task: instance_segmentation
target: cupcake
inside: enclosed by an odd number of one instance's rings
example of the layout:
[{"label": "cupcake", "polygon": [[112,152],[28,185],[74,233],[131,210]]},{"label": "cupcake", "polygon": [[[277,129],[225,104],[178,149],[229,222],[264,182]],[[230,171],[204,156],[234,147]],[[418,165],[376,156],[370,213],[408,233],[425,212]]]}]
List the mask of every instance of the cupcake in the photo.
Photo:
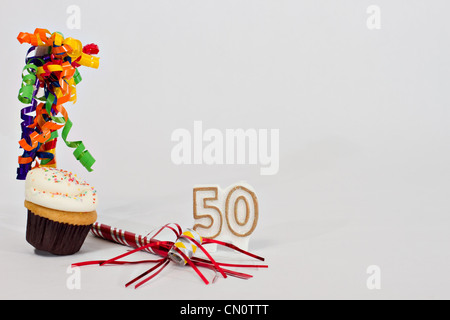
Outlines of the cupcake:
[{"label": "cupcake", "polygon": [[86,182],[81,180],[73,173],[61,169],[46,167],[37,167],[28,172],[25,183],[25,206],[28,210],[26,240],[38,250],[46,251],[56,255],[70,255],[79,251],[92,225],[97,219],[96,207],[97,203],[97,197],[96,190]]}]

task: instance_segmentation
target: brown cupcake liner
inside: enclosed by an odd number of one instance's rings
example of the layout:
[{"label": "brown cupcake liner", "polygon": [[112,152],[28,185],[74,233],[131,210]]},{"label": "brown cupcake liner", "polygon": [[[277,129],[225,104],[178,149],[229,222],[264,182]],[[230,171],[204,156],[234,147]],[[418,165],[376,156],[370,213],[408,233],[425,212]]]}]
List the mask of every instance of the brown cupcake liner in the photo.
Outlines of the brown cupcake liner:
[{"label": "brown cupcake liner", "polygon": [[28,210],[27,226],[26,235],[26,240],[34,247],[39,250],[46,251],[56,255],[68,255],[73,254],[79,251],[90,229],[91,225],[74,225],[58,222],[39,216]]}]

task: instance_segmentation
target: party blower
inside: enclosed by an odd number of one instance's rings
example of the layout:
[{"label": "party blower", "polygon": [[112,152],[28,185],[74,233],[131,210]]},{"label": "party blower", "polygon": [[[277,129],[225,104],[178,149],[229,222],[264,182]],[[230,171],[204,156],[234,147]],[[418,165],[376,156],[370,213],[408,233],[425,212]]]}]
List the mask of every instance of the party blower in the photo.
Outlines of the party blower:
[{"label": "party blower", "polygon": [[[139,280],[142,280],[136,284],[135,288],[139,287],[160,273],[171,261],[182,266],[189,265],[206,284],[210,283],[197,267],[203,267],[216,271],[216,276],[213,280],[213,283],[217,277],[218,272],[225,278],[231,276],[243,279],[250,279],[252,275],[247,274],[223,268],[224,267],[263,268],[267,268],[267,265],[244,264],[234,264],[217,262],[213,258],[203,246],[212,243],[222,245],[259,260],[264,261],[264,258],[241,249],[231,244],[213,239],[202,238],[196,231],[189,229],[183,232],[181,227],[178,224],[172,223],[167,224],[162,227],[152,236],[144,236],[95,222],[91,228],[91,232],[98,237],[120,244],[135,248],[135,249],[110,259],[81,262],[72,264],[73,267],[77,267],[89,265],[98,265],[103,266],[108,265],[150,263],[156,263],[156,265],[141,274],[124,285],[127,287]],[[161,259],[133,261],[120,261],[118,260],[139,251],[144,251],[161,256]],[[176,237],[176,241],[161,241],[155,238],[166,228],[172,231]],[[199,248],[208,259],[193,257]]]}]

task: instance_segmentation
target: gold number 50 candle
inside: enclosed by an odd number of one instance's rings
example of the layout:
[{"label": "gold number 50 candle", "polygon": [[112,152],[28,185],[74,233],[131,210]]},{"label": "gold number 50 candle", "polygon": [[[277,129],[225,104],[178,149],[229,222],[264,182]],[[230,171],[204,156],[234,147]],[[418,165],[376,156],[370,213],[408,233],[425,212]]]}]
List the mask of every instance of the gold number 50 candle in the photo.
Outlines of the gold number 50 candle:
[{"label": "gold number 50 candle", "polygon": [[218,186],[195,186],[193,190],[193,214],[195,222],[194,229],[203,237],[232,243],[244,250],[248,250],[249,240],[250,236],[254,231],[258,223],[259,209],[257,197],[252,187],[246,183],[239,183],[230,186],[226,189],[222,189]]}]

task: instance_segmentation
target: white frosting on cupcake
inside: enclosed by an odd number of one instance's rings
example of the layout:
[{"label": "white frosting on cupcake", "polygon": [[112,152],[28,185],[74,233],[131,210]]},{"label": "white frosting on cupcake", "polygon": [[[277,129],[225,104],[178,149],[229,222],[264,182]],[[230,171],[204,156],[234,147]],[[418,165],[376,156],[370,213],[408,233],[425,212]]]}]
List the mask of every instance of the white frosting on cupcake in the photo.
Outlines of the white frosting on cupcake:
[{"label": "white frosting on cupcake", "polygon": [[90,212],[96,210],[97,204],[97,193],[95,189],[87,183],[79,179],[75,173],[59,169],[46,167],[40,167],[31,170],[28,172],[25,183],[25,199],[28,201],[44,207],[63,211],[78,212]]}]

